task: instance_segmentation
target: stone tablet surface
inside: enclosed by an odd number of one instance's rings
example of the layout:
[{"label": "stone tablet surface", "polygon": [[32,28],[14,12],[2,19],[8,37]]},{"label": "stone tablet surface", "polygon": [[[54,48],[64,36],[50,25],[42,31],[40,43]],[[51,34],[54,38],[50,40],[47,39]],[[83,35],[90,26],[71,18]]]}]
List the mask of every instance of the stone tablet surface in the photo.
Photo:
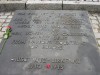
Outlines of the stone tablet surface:
[{"label": "stone tablet surface", "polygon": [[[89,21],[88,14],[88,12],[87,11],[65,10],[61,11],[59,10],[53,11],[55,10],[17,10],[10,24],[12,28],[11,36],[6,42],[0,56],[0,75],[100,75],[100,54],[99,54],[96,42],[91,25]],[[1,49],[5,40],[3,40],[0,45],[0,47]]]}]

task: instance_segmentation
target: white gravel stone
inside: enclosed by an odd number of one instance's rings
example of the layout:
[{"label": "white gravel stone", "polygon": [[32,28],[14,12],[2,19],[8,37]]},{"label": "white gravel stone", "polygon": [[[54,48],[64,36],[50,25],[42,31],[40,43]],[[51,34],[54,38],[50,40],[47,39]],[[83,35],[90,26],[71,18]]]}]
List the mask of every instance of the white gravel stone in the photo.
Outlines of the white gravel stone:
[{"label": "white gravel stone", "polygon": [[93,24],[92,27],[93,25],[93,29],[98,29],[99,28],[97,24]]},{"label": "white gravel stone", "polygon": [[7,15],[1,15],[0,18],[5,18],[3,19],[7,18]]},{"label": "white gravel stone", "polygon": [[11,15],[14,15],[14,13],[13,11]]},{"label": "white gravel stone", "polygon": [[95,34],[98,33],[98,29],[93,29],[93,31]]},{"label": "white gravel stone", "polygon": [[91,20],[92,19],[96,19],[97,18],[93,16],[89,16]]},{"label": "white gravel stone", "polygon": [[100,15],[99,14],[98,19],[100,19]]},{"label": "white gravel stone", "polygon": [[2,23],[5,22],[5,19],[0,19],[1,24]]},{"label": "white gravel stone", "polygon": [[100,45],[100,40],[98,40],[98,44]]},{"label": "white gravel stone", "polygon": [[0,27],[0,32],[2,28],[3,27]]},{"label": "white gravel stone", "polygon": [[11,15],[9,16],[8,17],[8,18],[12,18],[14,16]]},{"label": "white gravel stone", "polygon": [[0,21],[0,26],[1,28],[2,24]]},{"label": "white gravel stone", "polygon": [[97,20],[91,20],[92,22],[92,24],[99,24]]},{"label": "white gravel stone", "polygon": [[2,38],[4,34],[4,32],[0,32],[0,38]]},{"label": "white gravel stone", "polygon": [[11,12],[6,12],[5,15],[11,15]]},{"label": "white gravel stone", "polygon": [[99,16],[97,15],[99,14],[96,13],[92,14],[94,17]]},{"label": "white gravel stone", "polygon": [[10,22],[12,20],[10,19],[6,19],[6,22]]},{"label": "white gravel stone", "polygon": [[95,36],[98,40],[100,37],[100,33],[95,33]]},{"label": "white gravel stone", "polygon": [[6,32],[7,27],[3,27],[2,30],[4,32]]},{"label": "white gravel stone", "polygon": [[2,39],[0,39],[0,44],[2,41]]},{"label": "white gravel stone", "polygon": [[9,23],[3,23],[2,26],[4,27],[9,25]]}]

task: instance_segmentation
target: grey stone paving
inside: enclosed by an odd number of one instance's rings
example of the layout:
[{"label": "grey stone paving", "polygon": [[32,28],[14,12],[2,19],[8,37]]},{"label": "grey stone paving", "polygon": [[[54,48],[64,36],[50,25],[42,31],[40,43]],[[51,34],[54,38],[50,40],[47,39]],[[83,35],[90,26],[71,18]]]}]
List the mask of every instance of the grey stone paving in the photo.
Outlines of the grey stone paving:
[{"label": "grey stone paving", "polygon": [[6,28],[9,24],[14,14],[13,12],[0,12],[0,42],[2,38],[4,33],[6,30]]}]

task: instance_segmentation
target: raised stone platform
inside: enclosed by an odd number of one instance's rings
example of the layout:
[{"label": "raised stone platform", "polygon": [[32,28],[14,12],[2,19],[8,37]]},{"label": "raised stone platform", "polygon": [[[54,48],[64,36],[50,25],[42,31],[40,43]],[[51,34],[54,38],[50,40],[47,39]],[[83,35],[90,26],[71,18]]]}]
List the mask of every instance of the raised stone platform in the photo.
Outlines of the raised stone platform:
[{"label": "raised stone platform", "polygon": [[0,3],[0,11],[9,11],[9,10],[13,11],[19,9],[19,10],[22,9],[32,10],[30,9],[35,10],[84,10],[91,11],[100,12],[100,7],[99,9],[100,5],[100,1],[98,0],[85,0],[87,1],[79,0],[80,1],[76,0],[70,0],[72,1],[64,0],[1,0]]},{"label": "raised stone platform", "polygon": [[63,0],[63,9],[66,10],[76,10],[74,9],[79,10],[84,10],[91,11],[100,12],[100,2],[95,1],[97,2],[89,1],[91,2],[83,1],[71,1]]},{"label": "raised stone platform", "polygon": [[13,11],[18,10],[25,9],[25,4],[27,0],[19,0],[21,1],[17,0],[7,0],[9,1],[5,0],[1,0],[0,3],[0,11]]},{"label": "raised stone platform", "polygon": [[27,9],[26,7],[26,9],[39,10],[47,10],[45,9],[52,10],[62,10],[62,0],[42,0],[44,1],[38,0],[28,0],[26,4]]}]

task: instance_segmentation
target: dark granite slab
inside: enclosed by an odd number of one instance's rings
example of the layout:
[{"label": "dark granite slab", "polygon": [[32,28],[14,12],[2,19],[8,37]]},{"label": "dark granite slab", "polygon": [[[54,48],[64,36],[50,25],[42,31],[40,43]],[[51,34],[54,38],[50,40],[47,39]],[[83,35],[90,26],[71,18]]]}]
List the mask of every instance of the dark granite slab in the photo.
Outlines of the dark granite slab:
[{"label": "dark granite slab", "polygon": [[[21,10],[23,11],[17,10],[10,24],[12,27],[12,35],[7,41],[0,56],[0,75],[100,75],[100,54],[99,54],[96,42],[91,25],[89,21],[88,14],[88,12],[86,11],[79,11],[65,10],[61,11],[57,10],[56,11],[52,10],[33,10],[35,11],[27,10]],[[4,39],[0,45],[0,49],[2,45],[3,45]]]}]

